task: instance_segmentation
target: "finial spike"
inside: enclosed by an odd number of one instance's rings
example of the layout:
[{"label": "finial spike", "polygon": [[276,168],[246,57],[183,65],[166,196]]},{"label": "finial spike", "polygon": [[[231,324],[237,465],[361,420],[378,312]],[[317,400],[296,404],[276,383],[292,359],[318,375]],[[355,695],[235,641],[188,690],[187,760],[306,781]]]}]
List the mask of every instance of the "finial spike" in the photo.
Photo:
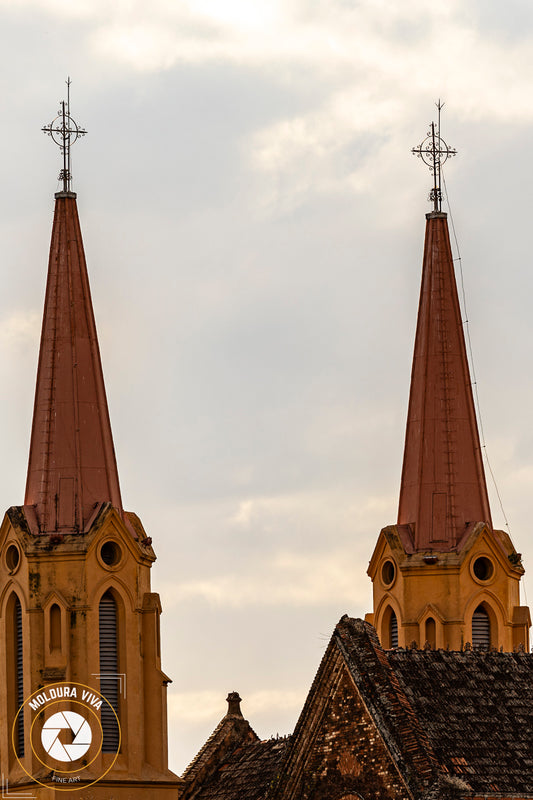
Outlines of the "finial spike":
[{"label": "finial spike", "polygon": [[63,180],[63,192],[71,192],[71,147],[77,139],[86,134],[86,130],[80,128],[70,115],[70,90],[71,80],[69,76],[65,82],[67,86],[67,101],[61,101],[59,111],[56,117],[48,126],[44,126],[41,130],[51,136],[53,140],[60,148],[61,153],[63,157],[63,167],[59,175],[59,180]]},{"label": "finial spike", "polygon": [[434,179],[433,186],[428,199],[434,203],[434,212],[440,212],[442,207],[441,175],[442,166],[448,158],[457,154],[456,150],[449,147],[440,135],[440,116],[444,103],[439,99],[436,105],[438,113],[437,129],[433,121],[426,137],[420,145],[416,148],[412,148],[411,152],[421,158],[425,164],[429,167]]}]

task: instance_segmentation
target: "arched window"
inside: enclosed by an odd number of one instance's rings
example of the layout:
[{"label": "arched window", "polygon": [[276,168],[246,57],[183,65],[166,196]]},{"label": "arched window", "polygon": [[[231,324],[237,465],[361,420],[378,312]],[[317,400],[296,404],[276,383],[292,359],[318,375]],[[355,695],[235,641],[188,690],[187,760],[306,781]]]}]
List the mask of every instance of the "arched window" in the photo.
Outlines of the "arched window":
[{"label": "arched window", "polygon": [[398,647],[398,623],[397,618],[395,613],[391,608],[390,620],[389,624],[390,636],[390,647],[394,648]]},{"label": "arched window", "polygon": [[[22,608],[18,596],[15,596],[15,601],[13,607],[14,652],[15,658],[15,676],[16,706],[18,712],[24,701],[23,660],[23,638],[22,615]],[[17,717],[16,734],[16,752],[19,757],[24,756],[24,715],[22,710]]]},{"label": "arched window", "polygon": [[491,628],[489,615],[482,605],[479,605],[475,610],[472,617],[472,644],[474,647],[485,648],[489,649],[491,642]]},{"label": "arched window", "polygon": [[431,617],[427,617],[425,624],[425,641],[428,642],[432,649],[436,649],[436,625],[435,620]]},{"label": "arched window", "polygon": [[54,603],[50,609],[50,651],[61,650],[61,610],[58,604]]},{"label": "arched window", "polygon": [[[100,688],[101,692],[118,715],[119,711],[119,683],[117,605],[112,593],[108,590],[102,597],[99,606],[99,635],[100,657]],[[116,752],[119,745],[119,731],[116,717],[111,708],[104,703],[101,709],[101,716],[103,739],[102,752]]]},{"label": "arched window", "polygon": [[388,605],[385,610],[381,619],[381,632],[380,639],[384,649],[390,649],[398,647],[398,622],[396,614],[390,605]]}]

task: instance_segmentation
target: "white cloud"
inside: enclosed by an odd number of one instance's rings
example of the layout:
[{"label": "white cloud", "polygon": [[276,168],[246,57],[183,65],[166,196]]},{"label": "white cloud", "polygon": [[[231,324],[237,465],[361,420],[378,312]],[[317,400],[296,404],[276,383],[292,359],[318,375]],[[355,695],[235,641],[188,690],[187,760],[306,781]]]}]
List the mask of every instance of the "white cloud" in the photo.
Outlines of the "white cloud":
[{"label": "white cloud", "polygon": [[272,0],[256,0],[252,4],[246,0],[226,0],[222,3],[218,0],[188,0],[187,5],[191,14],[199,15],[220,24],[230,29],[246,32],[257,31],[263,31],[274,28],[282,16],[282,10],[279,2]]},{"label": "white cloud", "polygon": [[[390,94],[377,98],[365,86],[356,86],[333,93],[323,106],[304,114],[276,122],[254,134],[249,144],[250,160],[256,171],[265,181],[259,194],[263,206],[268,210],[290,210],[318,194],[384,191],[382,187],[391,179],[395,155],[390,145],[393,129],[398,133],[398,120],[401,115],[398,100]],[[337,166],[340,160],[346,166],[340,175]]]},{"label": "white cloud", "polygon": [[[174,692],[169,695],[169,719],[174,722],[197,723],[212,719],[218,722],[224,715],[227,709],[219,691],[206,690],[197,692]],[[266,712],[276,713],[276,711],[298,710],[302,706],[305,699],[305,692],[301,690],[264,690],[249,693],[246,697],[246,708],[242,709],[245,716],[253,720],[256,715]]]},{"label": "white cloud", "polygon": [[97,54],[109,60],[117,60],[139,71],[146,71],[163,70],[172,66],[176,61],[178,51],[183,54],[188,51],[188,60],[196,60],[193,55],[194,46],[190,46],[188,42],[181,47],[173,32],[154,25],[139,23],[130,24],[122,23],[108,25],[99,28],[92,37],[92,45]]},{"label": "white cloud", "polygon": [[230,521],[239,526],[248,527],[252,519],[254,507],[254,500],[248,499],[241,502],[236,513],[230,518]]},{"label": "white cloud", "polygon": [[[85,23],[96,54],[138,70],[165,70],[180,62],[219,61],[256,64],[270,62],[271,67],[281,62],[301,63],[335,76],[347,86],[360,82],[375,88],[380,80],[388,80],[401,91],[402,98],[434,89],[436,82],[447,87],[456,99],[459,95],[471,113],[492,111],[502,117],[512,112],[531,116],[523,99],[533,61],[529,38],[524,37],[509,49],[507,40],[484,36],[474,12],[469,13],[458,0],[430,7],[422,0],[399,4],[389,0],[332,1],[307,3],[302,0],[257,0],[252,3],[240,0],[154,0],[149,5],[139,0],[119,0],[111,4],[101,0],[0,0],[0,9],[20,11],[24,8],[60,19],[74,19]],[[466,81],[463,66],[467,54],[471,67]],[[434,63],[439,63],[441,75],[435,76]]]},{"label": "white cloud", "polygon": [[41,319],[41,315],[33,311],[15,311],[8,316],[0,320],[0,347],[10,351],[21,346],[31,345],[33,348],[38,341]]},{"label": "white cloud", "polygon": [[[310,555],[287,551],[280,553],[273,559],[266,559],[256,565],[256,570],[245,575],[238,573],[221,575],[209,579],[185,582],[174,590],[170,587],[164,588],[167,605],[174,606],[185,600],[201,599],[211,604],[233,607],[268,606],[314,606],[329,603],[350,603],[363,604],[368,592],[366,585],[359,594],[353,583],[356,561],[349,553],[336,551],[334,553]],[[347,566],[350,562],[354,565],[351,570]]]},{"label": "white cloud", "polygon": [[224,716],[223,715],[220,692],[204,690],[197,692],[173,692],[169,694],[168,701],[168,711],[169,719],[173,721],[196,722]]},{"label": "white cloud", "polygon": [[[409,96],[421,96],[443,87],[470,116],[490,113],[504,119],[510,114],[530,118],[531,113],[523,102],[524,93],[528,86],[533,57],[529,40],[517,43],[510,52],[506,41],[487,40],[463,11],[459,3],[449,3],[445,11],[416,2],[401,6],[393,3],[315,4],[311,10],[305,3],[246,3],[242,0],[190,0],[182,3],[157,2],[150,5],[150,13],[140,3],[124,3],[112,8],[96,3],[90,14],[92,42],[95,54],[142,71],[164,70],[183,62],[191,63],[221,61],[254,65],[268,64],[270,69],[284,68],[287,63],[307,65],[315,76],[318,70],[348,88],[358,84],[372,87],[374,99],[377,85],[408,103]],[[63,6],[62,0],[40,0],[39,7],[58,15]],[[469,55],[472,67],[466,83],[463,68],[465,54]],[[430,65],[437,59],[442,66],[441,75],[437,77]],[[351,119],[361,118],[361,110],[355,104],[351,109]],[[82,6],[81,14],[89,17],[88,6]],[[335,113],[330,122],[334,128]]]},{"label": "white cloud", "polygon": [[102,0],[83,0],[73,3],[68,0],[0,0],[0,8],[21,10],[24,7],[66,19],[88,19],[100,16],[105,11],[105,2]]},{"label": "white cloud", "polygon": [[[355,581],[354,577],[371,554],[371,541],[388,518],[393,500],[389,497],[373,496],[363,499],[318,492],[314,495],[246,499],[240,502],[236,510],[227,520],[228,524],[257,543],[242,561],[233,557],[226,562],[216,561],[216,572],[207,567],[205,577],[195,576],[193,580],[160,580],[160,587],[167,609],[178,607],[186,601],[201,600],[213,606],[226,606],[230,608],[270,607],[277,606],[306,607],[332,605],[344,607],[367,607],[369,600],[370,580]],[[317,529],[330,534],[323,533],[317,544],[315,537]],[[307,541],[305,549],[299,548],[302,538]],[[292,539],[293,547],[287,543]]]}]

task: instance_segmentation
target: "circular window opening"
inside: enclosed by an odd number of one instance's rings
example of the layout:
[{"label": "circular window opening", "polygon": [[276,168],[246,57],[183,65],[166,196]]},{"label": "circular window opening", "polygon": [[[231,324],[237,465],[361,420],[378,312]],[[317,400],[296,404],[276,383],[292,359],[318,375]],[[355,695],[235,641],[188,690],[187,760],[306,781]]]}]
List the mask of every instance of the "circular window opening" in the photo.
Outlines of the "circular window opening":
[{"label": "circular window opening", "polygon": [[113,541],[107,541],[101,546],[100,554],[102,561],[109,567],[115,566],[119,563],[122,554],[121,549],[117,543]]},{"label": "circular window opening", "polygon": [[384,562],[382,568],[381,573],[383,584],[387,586],[393,583],[395,576],[396,570],[395,565],[392,561],[388,560]]},{"label": "circular window opening", "polygon": [[19,564],[20,560],[20,554],[19,550],[17,546],[12,544],[7,547],[5,558],[7,567],[11,573],[16,570]]},{"label": "circular window opening", "polygon": [[488,557],[482,556],[475,560],[473,567],[474,575],[481,581],[488,581],[492,577],[494,570],[493,564]]}]

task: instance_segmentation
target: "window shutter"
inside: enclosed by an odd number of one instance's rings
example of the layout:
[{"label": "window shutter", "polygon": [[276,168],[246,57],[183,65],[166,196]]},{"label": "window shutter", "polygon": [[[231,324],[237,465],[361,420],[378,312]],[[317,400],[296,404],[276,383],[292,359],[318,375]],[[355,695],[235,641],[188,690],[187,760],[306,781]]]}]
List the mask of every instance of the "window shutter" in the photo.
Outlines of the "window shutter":
[{"label": "window shutter", "polygon": [[[100,678],[100,691],[118,715],[119,710],[118,646],[117,635],[117,609],[115,599],[108,590],[101,599],[99,609]],[[103,734],[103,752],[116,752],[119,745],[119,731],[116,717],[111,708],[105,702],[101,709],[101,719]]]},{"label": "window shutter", "polygon": [[390,624],[390,645],[392,649],[398,647],[398,623],[397,618],[395,612],[391,609]]},{"label": "window shutter", "polygon": [[[21,707],[24,701],[23,668],[23,641],[22,610],[20,600],[16,597],[14,608],[15,624],[15,647],[16,669],[16,686],[17,710]],[[17,755],[20,757],[24,755],[24,715],[23,710],[19,713],[17,720]]]},{"label": "window shutter", "polygon": [[480,606],[478,607],[474,612],[472,619],[472,643],[474,647],[485,648],[490,648],[490,620],[486,611]]}]

